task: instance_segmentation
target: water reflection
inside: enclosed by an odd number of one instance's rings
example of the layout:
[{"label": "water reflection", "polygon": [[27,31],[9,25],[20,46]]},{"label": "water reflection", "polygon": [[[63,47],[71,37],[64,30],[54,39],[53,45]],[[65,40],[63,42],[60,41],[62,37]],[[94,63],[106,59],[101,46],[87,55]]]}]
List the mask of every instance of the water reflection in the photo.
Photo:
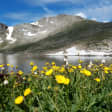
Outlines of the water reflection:
[{"label": "water reflection", "polygon": [[[30,72],[30,68],[29,64],[31,61],[36,62],[34,63],[40,67],[38,68],[42,68],[43,65],[44,67],[45,62],[50,62],[55,61],[57,65],[60,65],[64,64],[64,56],[39,56],[36,54],[29,55],[25,54],[0,54],[0,64],[10,64],[16,66],[16,65],[20,67],[18,68],[22,70],[25,72]],[[68,56],[68,62],[72,64],[78,64],[78,60],[80,59],[88,63],[91,61],[93,61],[94,64],[96,59],[99,62],[104,59],[104,61],[105,59],[107,63],[111,63],[112,61],[112,57],[106,56],[107,57],[103,56],[79,56],[81,57],[77,56]]]}]

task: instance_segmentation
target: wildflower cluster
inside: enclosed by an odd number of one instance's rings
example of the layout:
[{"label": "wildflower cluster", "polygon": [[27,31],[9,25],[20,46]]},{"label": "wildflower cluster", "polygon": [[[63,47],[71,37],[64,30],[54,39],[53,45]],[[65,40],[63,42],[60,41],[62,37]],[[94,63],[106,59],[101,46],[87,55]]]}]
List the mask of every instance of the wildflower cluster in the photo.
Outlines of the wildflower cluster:
[{"label": "wildflower cluster", "polygon": [[[69,65],[65,67],[64,65],[59,66],[54,62],[51,63],[47,62],[44,65],[40,70],[39,66],[33,62],[29,62],[30,69],[30,73],[26,74],[23,70],[18,69],[18,66],[14,67],[13,65],[7,64],[6,65],[2,64],[0,66],[0,112],[54,112],[106,112],[112,112],[111,103],[112,105],[112,99],[111,101],[112,95],[112,63],[111,65],[105,64],[99,64],[97,61],[95,64],[91,63],[88,64],[81,60],[79,60],[79,64],[75,65],[69,64]],[[12,69],[9,73],[9,68]]]}]

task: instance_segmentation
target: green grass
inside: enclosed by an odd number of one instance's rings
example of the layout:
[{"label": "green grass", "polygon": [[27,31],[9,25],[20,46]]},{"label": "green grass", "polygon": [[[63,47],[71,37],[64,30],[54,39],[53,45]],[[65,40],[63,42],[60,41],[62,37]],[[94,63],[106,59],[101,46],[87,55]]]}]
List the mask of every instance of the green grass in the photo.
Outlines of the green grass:
[{"label": "green grass", "polygon": [[[4,80],[8,80],[9,83],[6,85],[3,84],[3,80],[0,79],[0,112],[112,112],[112,80],[112,65],[111,65],[107,67],[104,65],[98,66],[100,65],[93,65],[90,69],[85,66],[79,69],[78,66],[74,66],[78,68],[76,70],[73,65],[69,65],[69,69],[62,71],[63,66],[57,67],[59,68],[55,70],[56,66],[52,65],[46,65],[47,68],[44,73],[39,72],[39,68],[35,71],[39,74],[36,75],[32,73],[26,75],[25,73],[21,75],[16,74],[15,72],[12,76],[10,73],[8,77],[4,76]],[[24,91],[26,88],[30,88],[32,92],[28,96],[24,97],[24,101],[20,104],[18,105],[14,103],[15,98],[18,96],[22,96],[24,95]],[[60,74],[70,79],[70,83],[67,85],[57,83],[55,76]],[[84,68],[85,68],[91,72],[92,73],[90,76],[86,76],[85,73],[83,73],[79,72]],[[53,73],[48,76],[45,75],[46,73],[49,69],[53,69]],[[94,80],[96,78],[100,78],[101,82],[98,82]],[[104,73],[107,68],[108,73]]]}]

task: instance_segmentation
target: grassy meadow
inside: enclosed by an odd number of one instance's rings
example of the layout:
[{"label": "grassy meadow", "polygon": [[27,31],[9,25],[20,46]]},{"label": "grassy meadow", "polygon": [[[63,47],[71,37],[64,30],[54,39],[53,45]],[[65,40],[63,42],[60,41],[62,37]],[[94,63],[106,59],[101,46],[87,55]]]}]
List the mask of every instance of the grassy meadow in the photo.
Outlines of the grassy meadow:
[{"label": "grassy meadow", "polygon": [[[112,112],[112,64],[109,65],[105,64],[88,64],[84,62],[80,59],[78,65],[73,65],[69,64],[66,68],[64,65],[60,66],[57,66],[55,62],[50,63],[46,62],[42,69],[38,68],[38,64],[33,62],[29,63],[29,65],[31,69],[31,73],[27,74],[25,73],[21,70],[19,70],[17,66],[15,68],[14,66],[9,64],[5,65],[0,65],[0,112]],[[7,68],[14,68],[17,70],[9,72]]]}]

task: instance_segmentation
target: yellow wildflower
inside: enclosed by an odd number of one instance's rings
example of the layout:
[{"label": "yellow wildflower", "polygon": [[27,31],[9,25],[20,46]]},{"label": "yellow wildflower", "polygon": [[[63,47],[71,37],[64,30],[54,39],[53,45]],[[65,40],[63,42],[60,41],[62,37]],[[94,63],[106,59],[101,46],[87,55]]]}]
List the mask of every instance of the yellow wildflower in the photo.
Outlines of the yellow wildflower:
[{"label": "yellow wildflower", "polygon": [[64,82],[65,85],[68,85],[70,81],[69,77],[68,79],[67,77]]},{"label": "yellow wildflower", "polygon": [[51,86],[48,86],[48,89],[51,89]]},{"label": "yellow wildflower", "polygon": [[3,66],[3,64],[1,64],[0,67],[1,69]]},{"label": "yellow wildflower", "polygon": [[45,74],[45,75],[49,76],[53,74],[53,69],[48,70]]},{"label": "yellow wildflower", "polygon": [[49,65],[51,63],[47,62],[46,61],[45,65]]},{"label": "yellow wildflower", "polygon": [[10,64],[7,64],[7,66],[10,66]]},{"label": "yellow wildflower", "polygon": [[54,62],[50,63],[53,65],[56,65],[56,63]]},{"label": "yellow wildflower", "polygon": [[98,82],[102,81],[99,79],[101,78],[95,78],[94,80]]},{"label": "yellow wildflower", "polygon": [[33,66],[34,64],[34,62],[30,62],[30,64],[28,65]]},{"label": "yellow wildflower", "polygon": [[15,66],[11,65],[11,69],[12,68]]},{"label": "yellow wildflower", "polygon": [[57,83],[62,84],[64,83],[66,79],[65,78],[63,75],[57,75],[55,76]]},{"label": "yellow wildflower", "polygon": [[80,65],[78,65],[78,68],[81,69],[83,67]]},{"label": "yellow wildflower", "polygon": [[45,74],[45,71],[41,70],[43,71],[40,71],[41,74]]},{"label": "yellow wildflower", "polygon": [[19,75],[22,75],[23,73],[20,69],[18,72]]},{"label": "yellow wildflower", "polygon": [[91,76],[91,72],[87,70],[86,70],[84,74],[87,76]]},{"label": "yellow wildflower", "polygon": [[16,69],[18,69],[18,66],[16,64]]},{"label": "yellow wildflower", "polygon": [[87,76],[91,76],[91,72],[85,69],[84,69],[79,72]]},{"label": "yellow wildflower", "polygon": [[109,67],[104,67],[104,71],[108,71],[109,69]]},{"label": "yellow wildflower", "polygon": [[106,74],[110,73],[106,70],[103,72]]},{"label": "yellow wildflower", "polygon": [[15,100],[15,104],[21,104],[23,102],[24,98],[23,96],[18,96]]},{"label": "yellow wildflower", "polygon": [[44,68],[43,66],[43,70],[47,70],[47,69],[46,65]]},{"label": "yellow wildflower", "polygon": [[83,63],[83,61],[81,60],[79,60],[79,63]]},{"label": "yellow wildflower", "polygon": [[32,71],[32,72],[36,71],[38,67],[37,66],[33,66]]},{"label": "yellow wildflower", "polygon": [[61,67],[59,71],[59,72],[64,73],[66,71],[64,67]]},{"label": "yellow wildflower", "polygon": [[73,69],[77,69],[77,67],[76,66],[72,66]]},{"label": "yellow wildflower", "polygon": [[71,68],[67,70],[69,71],[67,72],[71,73],[75,71]]},{"label": "yellow wildflower", "polygon": [[25,88],[24,95],[25,96],[26,96],[30,94],[31,94],[31,90],[32,89],[28,88],[26,90]]},{"label": "yellow wildflower", "polygon": [[57,71],[61,68],[58,66],[54,66],[56,65],[52,66],[53,70]]},{"label": "yellow wildflower", "polygon": [[102,64],[98,65],[101,67],[104,65]]}]

